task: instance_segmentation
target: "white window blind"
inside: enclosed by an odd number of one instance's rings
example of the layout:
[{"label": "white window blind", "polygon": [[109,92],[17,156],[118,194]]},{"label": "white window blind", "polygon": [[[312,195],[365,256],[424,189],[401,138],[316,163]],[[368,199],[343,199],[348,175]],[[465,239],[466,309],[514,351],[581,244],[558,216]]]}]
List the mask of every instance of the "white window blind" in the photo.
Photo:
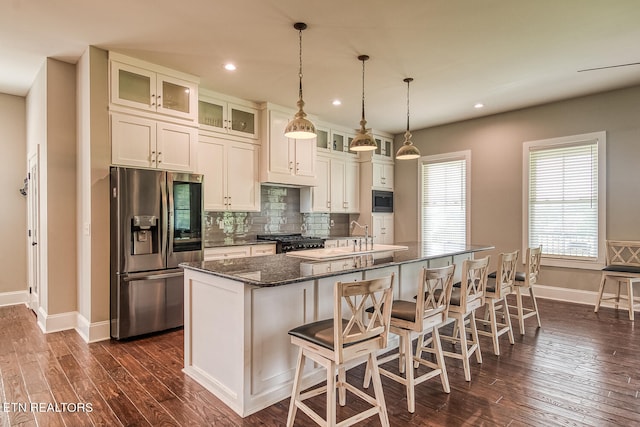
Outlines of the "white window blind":
[{"label": "white window blind", "polygon": [[423,158],[421,166],[422,192],[421,210],[422,240],[423,250],[436,250],[462,246],[466,244],[467,231],[467,173],[468,153],[464,153],[460,156],[439,158]]},{"label": "white window blind", "polygon": [[528,234],[529,246],[533,247],[542,245],[545,256],[594,260],[598,259],[599,236],[598,163],[598,139],[550,146],[530,147],[529,156],[528,221]]}]

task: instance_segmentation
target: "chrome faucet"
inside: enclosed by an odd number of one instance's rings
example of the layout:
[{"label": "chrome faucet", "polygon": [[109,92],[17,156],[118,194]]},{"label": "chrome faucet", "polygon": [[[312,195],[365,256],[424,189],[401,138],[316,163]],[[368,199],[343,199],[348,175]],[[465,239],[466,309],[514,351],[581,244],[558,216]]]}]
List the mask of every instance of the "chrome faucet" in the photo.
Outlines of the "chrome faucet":
[{"label": "chrome faucet", "polygon": [[[364,226],[358,223],[358,222],[354,220],[350,222],[350,226],[352,230],[356,228],[354,227],[357,226],[364,229],[365,231],[365,250],[368,250],[368,242],[369,238],[368,229],[368,225],[364,225]],[[362,240],[360,240],[360,250],[362,250]],[[371,250],[372,248],[373,250],[373,244],[372,246]],[[355,250],[355,246],[354,244],[354,248]]]}]

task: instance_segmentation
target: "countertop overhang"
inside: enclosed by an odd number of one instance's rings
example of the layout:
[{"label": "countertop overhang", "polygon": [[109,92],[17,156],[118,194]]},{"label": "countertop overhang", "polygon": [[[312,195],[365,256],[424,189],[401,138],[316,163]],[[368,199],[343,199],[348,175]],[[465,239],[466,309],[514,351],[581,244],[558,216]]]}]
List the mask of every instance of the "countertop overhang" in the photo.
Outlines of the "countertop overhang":
[{"label": "countertop overhang", "polygon": [[[334,258],[330,260],[312,260],[289,256],[282,254],[211,261],[191,262],[180,264],[182,268],[195,270],[253,285],[260,287],[267,287],[278,286],[305,281],[316,278],[335,276],[336,275],[416,262],[468,253],[480,252],[495,249],[490,245],[446,245],[436,248],[423,247],[422,242],[401,242],[396,245],[408,246],[406,250],[374,254],[364,254]],[[341,270],[317,273],[309,273],[315,269],[305,268],[308,264],[313,264],[342,261]]]}]

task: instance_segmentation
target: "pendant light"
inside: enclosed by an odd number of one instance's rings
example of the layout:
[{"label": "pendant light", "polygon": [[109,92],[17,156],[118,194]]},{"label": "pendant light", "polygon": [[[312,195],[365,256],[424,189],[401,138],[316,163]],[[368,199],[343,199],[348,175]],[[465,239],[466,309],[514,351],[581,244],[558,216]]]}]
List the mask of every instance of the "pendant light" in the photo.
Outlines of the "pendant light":
[{"label": "pendant light", "polygon": [[411,136],[409,124],[409,86],[413,79],[409,77],[402,80],[407,83],[407,124],[406,131],[404,135],[405,139],[403,145],[399,149],[396,154],[396,159],[403,160],[415,159],[421,156],[420,152],[417,147],[412,144],[411,140]]},{"label": "pendant light", "polygon": [[358,55],[358,60],[362,61],[362,115],[360,123],[360,128],[349,146],[349,150],[354,151],[372,151],[377,149],[377,145],[372,135],[367,130],[365,126],[366,125],[365,114],[364,85],[365,65],[365,61],[369,59],[369,55]]},{"label": "pendant light", "polygon": [[308,139],[316,137],[316,131],[315,126],[311,121],[306,118],[306,114],[303,110],[304,103],[303,99],[302,78],[302,31],[306,29],[307,24],[300,22],[294,24],[294,28],[299,31],[299,100],[297,101],[298,111],[290,122],[286,126],[284,135],[289,138],[300,139]]}]

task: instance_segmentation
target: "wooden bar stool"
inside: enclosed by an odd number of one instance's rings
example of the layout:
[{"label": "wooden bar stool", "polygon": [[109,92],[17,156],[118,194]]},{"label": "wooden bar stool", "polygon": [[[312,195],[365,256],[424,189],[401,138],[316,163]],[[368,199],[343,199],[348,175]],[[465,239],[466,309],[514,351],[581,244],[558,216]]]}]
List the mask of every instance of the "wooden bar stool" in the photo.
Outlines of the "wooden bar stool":
[{"label": "wooden bar stool", "polygon": [[[469,360],[475,352],[477,363],[482,363],[477,327],[475,319],[475,310],[485,304],[485,296],[490,256],[481,259],[463,261],[462,274],[462,279],[459,286],[454,285],[449,306],[447,323],[455,322],[452,336],[442,334],[441,339],[454,343],[460,342],[461,353],[442,351],[445,356],[462,360],[466,381],[471,381],[470,364]],[[467,333],[470,333],[471,340],[467,341]],[[465,325],[468,318],[469,330]]]},{"label": "wooden bar stool", "polygon": [[[374,406],[339,423],[340,426],[350,426],[378,413],[382,426],[390,426],[383,394],[376,356],[377,351],[386,348],[388,335],[392,303],[392,290],[394,276],[376,279],[350,282],[336,282],[334,290],[334,318],[300,326],[289,331],[291,342],[299,347],[299,352],[287,422],[287,426],[292,427],[298,407],[320,426],[336,426],[336,388],[339,389],[339,399],[341,407],[346,404],[346,392],[347,390]],[[366,357],[371,369],[375,394],[374,398],[346,382],[346,364]],[[325,368],[327,373],[327,385],[301,393],[301,382],[306,358],[309,358]],[[323,419],[303,401],[307,399],[326,392],[326,419]],[[371,305],[372,309],[370,316],[365,316],[364,310]],[[343,317],[343,307],[349,311]],[[336,372],[338,372],[338,380],[336,383]]]},{"label": "wooden bar stool", "polygon": [[[537,327],[541,328],[541,323],[533,286],[537,281],[540,270],[540,264],[542,252],[542,247],[528,248],[526,253],[525,268],[525,272],[516,272],[515,280],[513,288],[516,295],[516,306],[509,305],[511,316],[518,319],[519,327],[521,335],[525,335],[524,320],[530,317],[535,316],[537,320]],[[524,292],[528,292],[532,303],[530,308],[524,306],[522,297]],[[511,312],[515,309],[515,313]]]},{"label": "wooden bar stool", "polygon": [[[615,300],[615,309],[618,309],[620,300],[627,301],[627,308],[629,312],[629,319],[634,321],[634,310],[640,310],[640,302],[636,302],[636,298],[634,298],[633,285],[640,282],[640,241],[619,241],[607,240],[606,266],[602,271],[602,276],[594,312],[598,312],[600,306],[602,301]],[[603,297],[604,290],[607,278],[617,282],[616,296]],[[621,288],[626,285],[627,295],[621,295]]]},{"label": "wooden bar stool", "polygon": [[[509,338],[510,344],[514,344],[514,340],[511,322],[506,301],[506,296],[511,293],[514,285],[519,251],[518,250],[508,253],[500,253],[498,259],[498,268],[497,272],[489,274],[486,291],[485,318],[475,320],[481,324],[490,326],[490,331],[479,329],[478,334],[491,337],[493,341],[494,354],[499,356],[499,337],[507,332]],[[502,310],[503,323],[498,321],[498,310]]]},{"label": "wooden bar stool", "polygon": [[[447,267],[430,269],[422,268],[418,284],[416,301],[393,300],[390,324],[390,332],[399,336],[399,344],[398,351],[378,359],[378,366],[396,359],[399,359],[399,371],[404,377],[381,367],[379,369],[381,374],[405,386],[406,390],[408,411],[415,412],[415,386],[433,377],[439,376],[445,393],[450,393],[450,388],[445,365],[438,331],[438,327],[446,321],[446,315],[451,295],[455,264]],[[427,366],[430,370],[416,378],[414,370],[420,365]],[[422,343],[424,334],[432,332],[431,347],[425,347]],[[371,367],[368,363],[365,374],[364,387],[368,387],[371,376]],[[435,355],[436,363],[421,358],[421,352],[428,352]],[[412,339],[415,335],[420,337],[415,357],[412,347]]]}]

